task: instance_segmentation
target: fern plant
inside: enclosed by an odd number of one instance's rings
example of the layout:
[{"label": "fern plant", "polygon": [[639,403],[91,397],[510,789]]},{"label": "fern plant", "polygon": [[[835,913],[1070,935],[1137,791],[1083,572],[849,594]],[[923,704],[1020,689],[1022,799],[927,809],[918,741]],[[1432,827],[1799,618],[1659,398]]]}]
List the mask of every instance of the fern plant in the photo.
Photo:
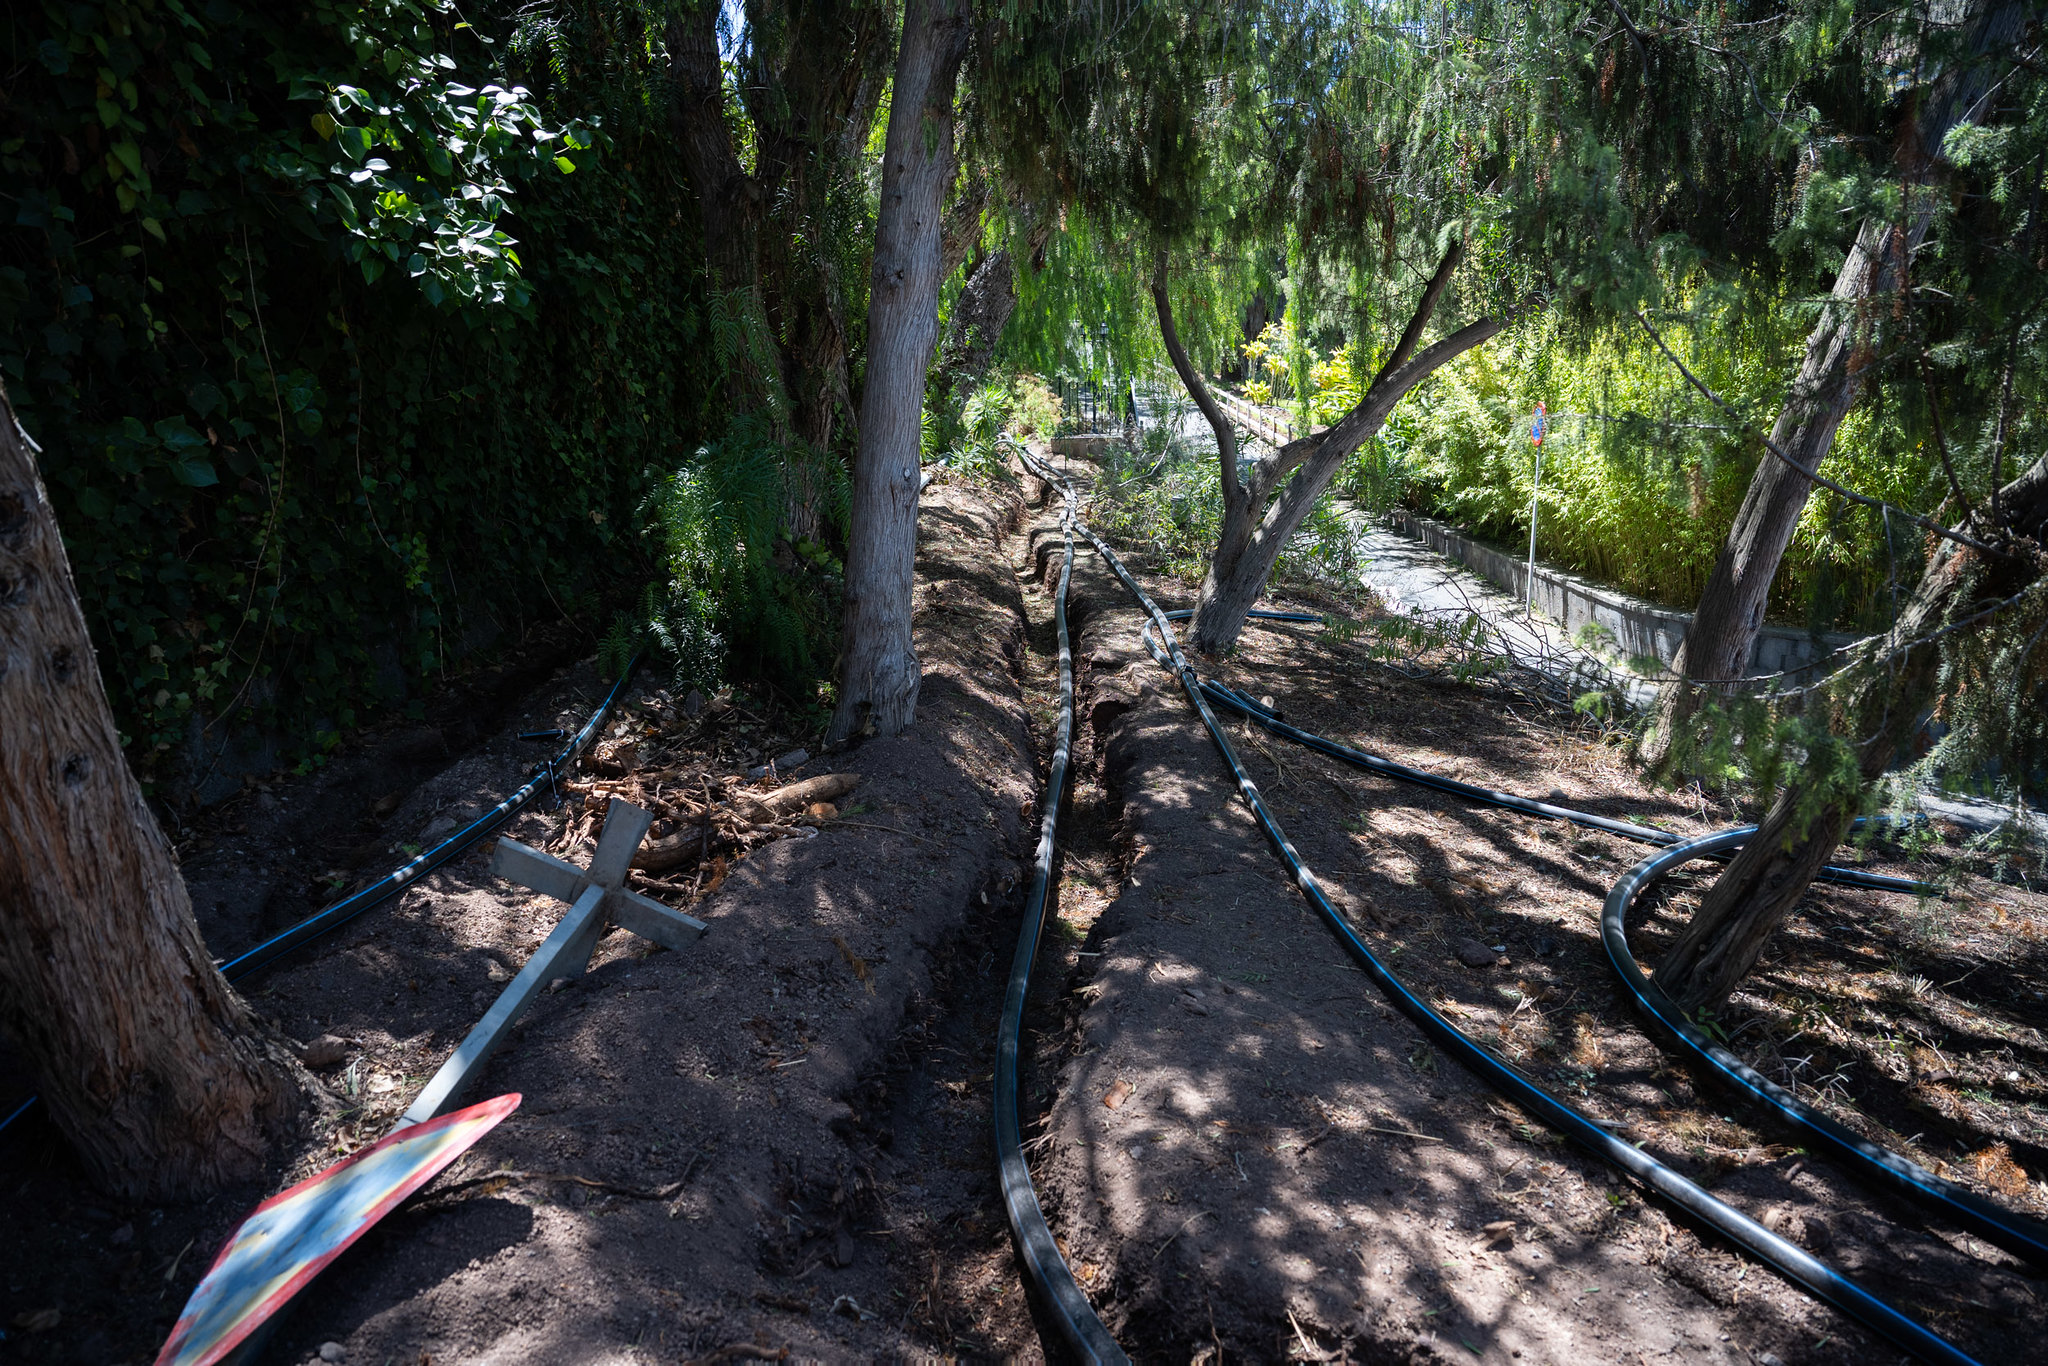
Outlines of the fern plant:
[{"label": "fern plant", "polygon": [[824,539],[790,537],[786,526],[790,508],[800,500],[827,535],[843,538],[850,491],[843,464],[798,444],[776,443],[765,421],[757,416],[736,421],[724,440],[698,449],[688,463],[661,482],[642,515],[657,538],[666,581],[650,589],[641,617],[658,648],[672,661],[676,686],[710,688],[735,673],[802,681],[815,680],[829,664],[843,566]]}]

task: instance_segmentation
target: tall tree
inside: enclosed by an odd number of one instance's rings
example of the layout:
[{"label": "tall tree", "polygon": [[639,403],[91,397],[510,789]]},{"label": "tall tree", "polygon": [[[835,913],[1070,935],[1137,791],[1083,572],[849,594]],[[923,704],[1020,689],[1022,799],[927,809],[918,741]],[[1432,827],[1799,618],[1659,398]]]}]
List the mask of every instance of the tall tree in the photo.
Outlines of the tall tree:
[{"label": "tall tree", "polygon": [[1706,584],[1638,755],[1653,771],[1669,767],[1678,738],[1697,710],[1703,687],[1743,677],[1767,606],[1770,588],[1815,486],[1810,476],[1827,456],[1841,422],[1857,401],[1884,352],[1900,345],[1899,330],[1885,325],[1907,315],[1898,300],[1942,204],[1943,144],[1953,129],[1976,116],[2036,7],[2013,0],[1973,0],[1959,21],[1961,47],[1935,41],[1932,18],[1921,16],[1917,67],[1931,78],[1905,103],[1895,137],[1889,140],[1898,199],[1888,212],[1866,217],[1857,230],[1771,432],[1771,442],[1791,459],[1762,459]]},{"label": "tall tree", "polygon": [[912,601],[923,399],[937,331],[937,302],[943,276],[941,219],[956,167],[954,133],[957,78],[970,41],[966,0],[906,0],[885,144],[871,283],[859,446],[854,470],[838,703],[827,734],[834,741],[865,734],[895,735],[912,720],[921,679],[912,637]]},{"label": "tall tree", "polygon": [[1774,801],[1754,836],[1723,871],[1655,971],[1658,983],[1682,1008],[1718,1007],[1755,966],[1763,950],[1866,807],[1871,791],[1922,727],[1937,698],[1969,688],[2009,697],[2019,707],[2039,711],[2047,671],[2032,654],[2048,622],[2048,556],[2048,457],[2044,457],[1961,524],[1975,538],[1991,538],[1991,554],[1948,539],[1940,543],[1893,627],[1831,684],[1825,710],[1832,723],[1827,733],[1806,736],[1807,760]]},{"label": "tall tree", "polygon": [[[728,364],[726,398],[732,418],[762,425],[768,438],[789,450],[792,493],[787,514],[791,534],[803,538],[819,531],[819,516],[804,459],[851,443],[857,424],[850,391],[847,265],[849,234],[858,226],[846,205],[861,194],[862,157],[887,71],[888,9],[876,0],[751,0],[744,8],[744,31],[734,36],[733,81],[721,54],[717,0],[695,0],[671,19],[668,40],[676,138],[702,214],[706,269],[722,329],[740,340]],[[742,163],[738,114],[752,127],[752,169]]]},{"label": "tall tree", "polygon": [[173,853],[125,762],[54,516],[30,450],[0,390],[0,1024],[27,1059],[50,1111],[96,1182],[113,1193],[145,1201],[187,1198],[261,1173],[274,1145],[294,1130],[304,1092],[304,1075],[223,979],[200,937]]},{"label": "tall tree", "polygon": [[1163,340],[1177,374],[1216,436],[1224,510],[1222,531],[1202,582],[1192,629],[1193,645],[1202,653],[1216,655],[1233,650],[1248,613],[1265,588],[1280,555],[1348,458],[1380,431],[1400,399],[1435,370],[1497,334],[1509,321],[1506,313],[1480,318],[1423,347],[1420,343],[1462,257],[1462,245],[1452,245],[1425,286],[1402,333],[1357,404],[1330,428],[1290,442],[1255,461],[1244,474],[1231,425],[1187,354],[1176,333],[1168,291],[1165,252],[1158,256],[1152,288]]}]

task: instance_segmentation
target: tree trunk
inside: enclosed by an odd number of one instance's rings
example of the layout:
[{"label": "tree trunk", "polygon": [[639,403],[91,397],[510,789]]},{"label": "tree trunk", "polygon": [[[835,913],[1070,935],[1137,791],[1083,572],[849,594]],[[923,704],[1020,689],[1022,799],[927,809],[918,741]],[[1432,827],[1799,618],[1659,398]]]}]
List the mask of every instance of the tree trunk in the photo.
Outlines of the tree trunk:
[{"label": "tree trunk", "polygon": [[[704,3],[677,15],[668,27],[677,145],[699,201],[709,284],[720,330],[737,331],[742,342],[726,368],[724,392],[730,418],[765,420],[768,437],[778,443],[802,442],[811,457],[826,456],[849,439],[858,424],[850,395],[845,295],[829,239],[834,193],[846,194],[882,87],[879,48],[888,35],[879,7],[853,2],[789,6],[773,0],[755,0],[747,6],[751,64],[744,88],[756,139],[755,171],[749,175],[734,144],[716,28],[718,6]],[[814,467],[801,451],[787,461],[786,530],[798,540],[820,534]],[[768,204],[774,204],[774,231],[764,231]]]},{"label": "tree trunk", "polygon": [[[1378,433],[1400,398],[1434,370],[1501,331],[1510,316],[1478,320],[1418,352],[1417,345],[1462,255],[1462,245],[1454,245],[1436,269],[1392,354],[1354,408],[1330,428],[1290,442],[1252,465],[1248,479],[1241,477],[1234,431],[1185,353],[1174,326],[1166,286],[1166,257],[1162,251],[1156,262],[1152,290],[1166,348],[1180,379],[1216,435],[1224,504],[1224,525],[1201,586],[1192,632],[1193,648],[1207,656],[1223,655],[1234,648],[1246,616],[1263,592],[1279,556],[1347,458]],[[1270,497],[1274,488],[1292,473],[1279,498]]]},{"label": "tree trunk", "polygon": [[[1669,996],[1688,1012],[1719,1006],[1754,967],[1767,943],[1840,844],[1862,806],[1865,794],[1919,730],[1938,690],[1941,647],[1925,637],[1995,601],[2006,598],[2040,573],[2038,561],[2029,553],[1995,561],[1946,539],[1938,545],[1916,589],[1871,657],[1876,663],[1859,666],[1828,708],[1850,739],[1821,743],[1849,746],[1838,767],[1811,761],[1777,798],[1756,834],[1729,864],[1656,970],[1656,980]],[[2039,541],[2048,515],[2048,457],[2001,492],[2012,525]],[[1973,516],[1966,526],[1981,537],[1987,529]]]},{"label": "tree trunk", "polygon": [[957,76],[968,45],[969,29],[965,0],[907,0],[883,161],[868,323],[868,347],[851,510],[839,700],[827,736],[833,742],[864,734],[896,735],[914,714],[920,678],[912,637],[912,604],[923,394],[937,331],[937,303],[941,280],[940,216],[954,173],[954,111]]},{"label": "tree trunk", "polygon": [[[1937,207],[1936,160],[1946,135],[1980,100],[1994,74],[1981,59],[1943,72],[1903,136],[1897,157],[1908,204],[1903,225],[1864,220],[1834,284],[1828,308],[1809,338],[1802,364],[1770,439],[1799,465],[1797,470],[1766,452],[1719,554],[1673,666],[1676,677],[1664,687],[1637,756],[1652,772],[1668,773],[1684,747],[1678,743],[1714,684],[1743,678],[1766,609],[1770,587],[1814,486],[1807,476],[1826,457],[1839,425],[1859,396],[1864,372],[1875,360],[1874,331],[1905,281],[1910,261],[1925,239]],[[1972,48],[1977,55],[2018,36],[2026,6],[1977,0]]]},{"label": "tree trunk", "polygon": [[125,762],[51,507],[4,392],[0,392],[0,1023],[27,1060],[57,1126],[71,1139],[94,1182],[121,1197],[152,1201],[196,1197],[225,1183],[261,1176],[272,1145],[295,1129],[304,1076],[221,977],[199,935],[173,854]]},{"label": "tree trunk", "polygon": [[940,378],[946,392],[956,401],[962,401],[985,378],[1016,301],[1012,256],[1005,248],[983,257],[974,267],[953,306],[946,343],[941,351]]}]

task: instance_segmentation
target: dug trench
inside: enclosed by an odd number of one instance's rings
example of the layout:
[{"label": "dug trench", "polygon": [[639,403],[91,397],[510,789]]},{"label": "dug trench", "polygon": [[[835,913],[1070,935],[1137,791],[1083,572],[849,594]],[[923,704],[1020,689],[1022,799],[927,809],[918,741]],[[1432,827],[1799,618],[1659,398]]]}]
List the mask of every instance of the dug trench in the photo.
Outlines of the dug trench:
[{"label": "dug trench", "polygon": [[[275,1362],[653,1361],[1035,1354],[1037,1345],[995,1190],[986,1080],[1038,792],[1037,740],[1048,720],[1026,689],[1043,687],[1048,628],[1024,609],[1017,498],[1003,487],[942,480],[922,498],[915,626],[924,679],[915,727],[812,762],[795,774],[856,771],[860,783],[834,813],[751,850],[670,899],[711,925],[689,952],[663,952],[621,930],[606,936],[587,974],[543,993],[468,1099],[519,1091],[523,1105],[450,1170],[365,1236],[312,1284],[264,1352]],[[248,985],[256,1010],[293,1039],[332,1039],[315,1133],[263,1183],[180,1208],[133,1207],[92,1194],[47,1130],[0,1149],[15,1234],[0,1253],[9,1361],[147,1362],[228,1230],[255,1203],[383,1134],[563,909],[490,875],[480,848]],[[516,728],[580,722],[601,686],[587,665],[555,681],[502,736],[379,812],[385,835],[459,816],[524,779]],[[306,838],[297,821],[272,835],[254,820],[204,859],[208,898],[255,907]],[[563,808],[527,810],[503,833],[583,861],[589,771],[573,776]],[[701,721],[674,742],[743,789],[742,769],[762,756],[707,740]],[[658,736],[675,699],[649,695],[625,707],[617,732]],[[264,792],[278,811],[313,802],[310,790],[285,783]]]},{"label": "dug trench", "polygon": [[[1138,1359],[1782,1363],[1896,1360],[1899,1353],[1682,1222],[1445,1062],[1383,999],[1307,911],[1178,688],[1143,649],[1138,608],[1102,565],[1083,552],[1073,566],[1081,792],[1112,814],[1120,864],[1105,904],[1065,912],[1083,944],[1055,1092],[1033,1160],[1038,1192],[1077,1279],[1122,1346]],[[1621,845],[1371,777],[1230,725],[1245,761],[1332,898],[1409,985],[1591,1113],[1990,1362],[2048,1355],[2037,1274],[1812,1160],[1665,1061],[1613,988],[1598,957],[1597,914],[1608,884],[1636,857]],[[1696,834],[1731,821],[1641,784],[1568,711],[1441,677],[1405,678],[1359,646],[1286,627],[1251,631],[1232,661],[1200,665],[1311,729],[1471,781]],[[1944,1141],[1847,1111],[1846,1121],[2035,1214],[2048,1187],[1980,1181],[1969,1152],[2040,1128],[2036,1094],[2013,1124],[1986,1110],[1974,1134]],[[1757,988],[1769,998],[1832,955],[1826,932],[1792,933]],[[1816,890],[1809,919],[1910,917],[1912,900]],[[2038,1036],[2038,1001],[2021,990],[1971,1026],[2025,1043]],[[1639,940],[1653,958],[1705,874],[1646,919]],[[1057,581],[1061,536],[1049,515],[1034,528],[1034,568],[1042,585]],[[2000,888],[2001,903],[2048,925],[2048,901]],[[1271,606],[1328,611],[1330,601],[1298,593]],[[1151,591],[1172,608],[1186,589],[1154,580]],[[1875,1111],[1888,1089],[1882,1076],[1863,1079]]]}]

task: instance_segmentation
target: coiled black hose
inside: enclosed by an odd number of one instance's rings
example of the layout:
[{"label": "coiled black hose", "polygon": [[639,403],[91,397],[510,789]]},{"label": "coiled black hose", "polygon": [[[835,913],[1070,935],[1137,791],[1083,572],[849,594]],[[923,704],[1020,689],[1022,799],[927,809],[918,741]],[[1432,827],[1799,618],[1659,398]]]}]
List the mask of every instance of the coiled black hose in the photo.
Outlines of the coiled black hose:
[{"label": "coiled black hose", "polygon": [[[1545,1124],[1639,1180],[1674,1207],[1723,1236],[1810,1293],[1862,1323],[1890,1343],[1926,1361],[1964,1366],[1975,1359],[1813,1256],[1769,1230],[1563,1102],[1451,1024],[1407,988],[1376,957],[1331,902],[1270,811],[1211,708],[1201,681],[1182,653],[1167,618],[1105,543],[1070,514],[1069,525],[1079,529],[1156,627],[1159,636],[1145,635],[1153,658],[1174,674],[1231,772],[1246,803],[1315,912],[1377,987],[1437,1045],[1487,1084]],[[1026,451],[1020,453],[1039,476],[1066,489],[1073,507],[1072,485]]]},{"label": "coiled black hose", "polygon": [[[1651,883],[1692,858],[1729,858],[1756,829],[1747,825],[1691,839],[1452,780],[1359,751],[1287,725],[1254,700],[1223,684],[1203,679],[1203,692],[1271,732],[1344,762],[1393,779],[1433,788],[1468,800],[1599,829],[1623,838],[1664,845],[1666,849],[1631,868],[1611,889],[1603,915],[1602,936],[1614,974],[1658,1030],[1677,1045],[1688,1062],[1792,1126],[1799,1136],[1843,1161],[1861,1179],[1904,1196],[1947,1217],[1965,1229],[2037,1265],[2048,1265],[2048,1225],[1988,1200],[1841,1126],[1762,1076],[1695,1026],[1643,973],[1628,946],[1623,920],[1630,905]],[[1819,879],[1869,889],[1924,893],[1934,890],[1921,882],[1829,866]],[[1254,616],[1295,621],[1320,619],[1310,614],[1255,612]],[[1166,613],[1169,620],[1185,618],[1187,612]]]},{"label": "coiled black hose", "polygon": [[[574,762],[602,726],[638,666],[640,651],[636,651],[603,701],[561,751],[538,767],[527,783],[463,829],[374,882],[220,965],[220,970],[230,983],[237,983],[285,955],[397,895],[496,830],[544,793],[553,791],[557,780]],[[27,1112],[39,1097],[31,1095],[0,1120],[0,1133]]]}]

